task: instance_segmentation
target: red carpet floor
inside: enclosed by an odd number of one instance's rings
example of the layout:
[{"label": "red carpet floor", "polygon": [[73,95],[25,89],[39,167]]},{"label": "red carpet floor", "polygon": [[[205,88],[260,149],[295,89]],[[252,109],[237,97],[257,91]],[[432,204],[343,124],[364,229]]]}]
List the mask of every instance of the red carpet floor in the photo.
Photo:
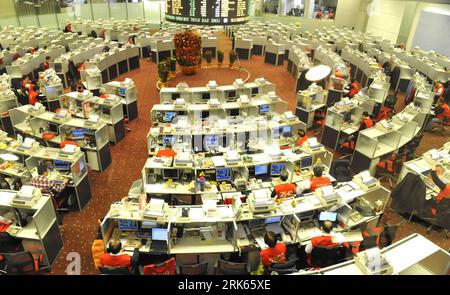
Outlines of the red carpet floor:
[{"label": "red carpet floor", "polygon": [[[147,156],[146,145],[146,136],[150,127],[150,112],[153,104],[159,103],[159,93],[155,86],[158,80],[156,63],[141,59],[141,67],[118,78],[117,80],[122,80],[127,77],[131,78],[135,81],[138,91],[138,98],[139,118],[129,123],[132,132],[127,133],[125,139],[112,147],[112,163],[106,171],[100,173],[91,171],[90,175],[93,197],[85,209],[81,212],[71,212],[64,215],[64,223],[61,227],[64,243],[64,248],[52,269],[52,274],[65,274],[68,262],[65,257],[71,252],[78,252],[81,256],[81,274],[99,274],[94,267],[91,251],[91,245],[95,237],[99,225],[97,221],[107,213],[112,202],[117,201],[126,196],[133,181],[139,178]],[[280,66],[274,66],[264,63],[263,57],[255,56],[249,61],[241,61],[241,66],[251,73],[250,82],[261,75],[276,85],[276,92],[289,103],[289,108],[294,111],[296,102],[295,79],[287,72],[286,65]],[[178,81],[185,81],[191,86],[205,86],[209,80],[216,80],[218,84],[229,84],[240,76],[245,77],[246,73],[228,69],[228,52],[231,48],[231,42],[225,35],[221,35],[219,47],[225,50],[225,60],[223,69],[203,69],[193,76],[178,77],[168,85],[175,86]],[[443,238],[443,233],[435,231],[428,235],[425,232],[425,227],[414,222],[401,224],[396,238],[401,238],[415,232],[421,233],[445,249],[450,249],[450,241]],[[436,135],[426,134],[422,143],[418,150],[419,154],[431,148],[437,148],[450,139]],[[387,213],[386,218],[392,223],[398,223],[401,219],[393,213]]]}]

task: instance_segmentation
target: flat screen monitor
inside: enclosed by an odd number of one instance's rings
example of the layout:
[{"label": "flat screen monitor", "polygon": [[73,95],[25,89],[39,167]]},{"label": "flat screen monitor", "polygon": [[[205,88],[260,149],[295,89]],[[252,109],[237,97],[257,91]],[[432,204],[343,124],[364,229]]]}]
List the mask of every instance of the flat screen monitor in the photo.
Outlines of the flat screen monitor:
[{"label": "flat screen monitor", "polygon": [[59,134],[59,129],[58,131],[59,127],[58,129],[59,125],[58,124],[52,123],[50,122],[48,126],[49,130],[48,128],[49,131],[54,133]]},{"label": "flat screen monitor", "polygon": [[255,176],[266,175],[267,175],[268,171],[268,165],[256,165],[255,168]]},{"label": "flat screen monitor", "polygon": [[106,115],[111,115],[111,109],[108,107],[102,107],[102,113]]},{"label": "flat screen monitor", "polygon": [[286,164],[284,163],[272,163],[271,166],[271,176],[279,176],[282,170],[283,171],[285,168]]},{"label": "flat screen monitor", "polygon": [[236,91],[234,90],[230,91],[228,91],[228,96],[227,94],[228,98],[236,98]]},{"label": "flat screen monitor", "polygon": [[175,112],[165,112],[163,119],[163,121],[167,123],[171,123],[175,116],[177,116],[177,113]]},{"label": "flat screen monitor", "polygon": [[201,96],[202,100],[210,100],[210,93],[208,92],[203,92],[205,93],[201,93]]},{"label": "flat screen monitor", "polygon": [[301,159],[301,169],[303,169],[310,168],[312,166],[313,162],[313,157],[311,156],[306,156]]},{"label": "flat screen monitor", "polygon": [[168,233],[166,228],[152,228],[152,240],[157,241],[167,241],[168,239]]},{"label": "flat screen monitor", "polygon": [[76,140],[83,139],[84,139],[85,130],[83,129],[73,129],[71,133],[72,133],[72,139]]},{"label": "flat screen monitor", "polygon": [[352,119],[351,112],[346,112],[343,117],[344,122],[348,122],[352,121]]},{"label": "flat screen monitor", "polygon": [[172,93],[172,97],[171,95],[172,99],[172,100],[176,100],[176,99],[180,98],[180,93]]},{"label": "flat screen monitor", "polygon": [[219,169],[216,169],[216,181],[227,181],[231,180],[231,168],[223,168]]},{"label": "flat screen monitor", "polygon": [[57,170],[70,170],[71,163],[69,162],[64,161],[60,160],[54,160],[54,169]]},{"label": "flat screen monitor", "polygon": [[324,211],[320,213],[319,217],[319,221],[329,221],[336,222],[337,218],[337,212]]},{"label": "flat screen monitor", "polygon": [[230,109],[230,116],[239,116],[240,114],[240,109],[236,108],[238,109]]},{"label": "flat screen monitor", "polygon": [[209,111],[202,111],[202,119],[207,119],[209,116]]},{"label": "flat screen monitor", "polygon": [[336,211],[337,213],[337,219],[341,222],[345,224],[343,225],[346,225],[349,219],[350,215],[352,211],[352,208],[348,206],[344,205]]},{"label": "flat screen monitor", "polygon": [[83,102],[79,100],[76,100],[76,105],[78,108],[82,108],[82,104]]},{"label": "flat screen monitor", "polygon": [[118,94],[119,96],[124,97],[126,96],[126,92],[127,88],[121,87],[119,87],[118,90]]},{"label": "flat screen monitor", "polygon": [[280,134],[287,134],[291,133],[291,126],[281,126],[280,129]]},{"label": "flat screen monitor", "polygon": [[163,178],[164,180],[171,179],[175,180],[179,179],[179,170],[177,169],[163,169]]},{"label": "flat screen monitor", "polygon": [[169,141],[173,146],[175,142],[175,137],[172,135],[166,136],[168,135],[164,136],[163,137],[163,145],[166,145]]},{"label": "flat screen monitor", "polygon": [[278,223],[281,221],[281,216],[277,216],[275,217],[271,217],[265,218],[265,224]]},{"label": "flat screen monitor", "polygon": [[270,109],[269,105],[263,105],[259,106],[259,111],[260,115],[266,114],[268,113]]},{"label": "flat screen monitor", "polygon": [[205,135],[204,139],[205,145],[206,146],[218,146],[219,144],[219,137],[216,135]]},{"label": "flat screen monitor", "polygon": [[138,230],[138,222],[135,220],[119,219],[118,222],[118,226],[119,230],[126,231],[133,231]]},{"label": "flat screen monitor", "polygon": [[203,141],[201,136],[194,136],[192,142],[192,147],[195,153],[196,152],[202,152],[204,150],[203,147]]},{"label": "flat screen monitor", "polygon": [[251,94],[253,95],[257,95],[259,92],[259,88],[257,87],[253,88],[252,87]]}]

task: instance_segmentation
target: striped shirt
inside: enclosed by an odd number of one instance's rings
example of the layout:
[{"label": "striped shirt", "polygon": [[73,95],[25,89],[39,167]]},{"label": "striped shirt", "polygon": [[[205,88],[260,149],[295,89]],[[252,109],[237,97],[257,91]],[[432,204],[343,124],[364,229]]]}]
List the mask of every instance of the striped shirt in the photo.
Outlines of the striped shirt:
[{"label": "striped shirt", "polygon": [[60,192],[65,188],[65,184],[63,183],[58,183],[49,179],[42,175],[32,177],[31,184],[37,188],[41,189],[41,192],[45,193],[49,193],[51,196],[55,196],[54,192]]}]

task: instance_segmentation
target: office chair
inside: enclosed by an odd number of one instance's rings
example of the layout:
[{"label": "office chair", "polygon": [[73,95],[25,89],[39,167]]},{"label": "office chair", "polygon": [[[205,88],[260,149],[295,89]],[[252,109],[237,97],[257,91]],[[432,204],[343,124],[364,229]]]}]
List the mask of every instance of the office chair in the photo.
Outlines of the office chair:
[{"label": "office chair", "polygon": [[246,263],[239,263],[227,261],[222,259],[218,259],[214,267],[216,271],[216,274],[223,275],[249,275],[250,273],[250,268],[248,264]]},{"label": "office chair", "polygon": [[300,247],[300,243],[299,242],[295,242],[297,243],[286,244],[286,257],[289,261],[294,260],[298,258],[298,252]]},{"label": "office chair", "polygon": [[3,257],[4,263],[3,262],[4,267],[3,271],[7,274],[19,274],[17,275],[35,274],[44,271],[50,271],[50,267],[43,265],[43,255],[39,254],[33,254],[28,251],[12,253],[1,253],[0,256]]},{"label": "office chair", "polygon": [[359,252],[361,252],[374,247],[377,247],[377,243],[378,237],[377,235],[370,235],[372,236],[364,237],[363,241],[359,244]]},{"label": "office chair", "polygon": [[311,253],[311,265],[315,267],[324,268],[341,262],[345,260],[345,247],[341,246],[335,247],[314,247]]},{"label": "office chair", "polygon": [[130,275],[132,274],[129,270],[128,266],[111,267],[109,266],[99,266],[100,273],[104,275]]},{"label": "office chair", "polygon": [[390,185],[390,189],[393,189],[393,184],[392,179],[396,182],[397,178],[396,179],[397,174],[401,171],[402,161],[402,156],[396,153],[393,153],[390,157],[390,158],[383,160],[376,164],[377,168],[382,169],[382,173],[377,173],[381,176],[379,179],[380,183],[384,178],[388,180]]},{"label": "office chair", "polygon": [[139,271],[141,275],[175,275],[176,273],[176,262],[175,258],[171,258],[159,264],[152,264],[144,266],[139,266]]},{"label": "office chair", "polygon": [[350,161],[346,160],[336,160],[332,162],[330,169],[330,175],[334,177],[337,181],[338,182],[344,182],[351,181],[352,179],[352,175],[350,167]]},{"label": "office chair", "polygon": [[207,273],[208,262],[201,262],[203,263],[189,265],[183,264],[178,265],[177,268],[177,273],[180,275],[206,275]]},{"label": "office chair", "polygon": [[293,273],[297,271],[296,265],[299,259],[297,257],[296,259],[287,261],[288,262],[282,263],[273,263],[271,267],[268,268],[267,273],[272,275],[283,274],[288,274]]}]

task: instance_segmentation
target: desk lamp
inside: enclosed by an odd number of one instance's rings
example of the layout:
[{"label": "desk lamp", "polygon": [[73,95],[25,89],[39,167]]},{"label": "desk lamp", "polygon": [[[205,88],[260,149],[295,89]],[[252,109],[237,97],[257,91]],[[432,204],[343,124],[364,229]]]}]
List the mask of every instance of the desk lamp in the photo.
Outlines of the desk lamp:
[{"label": "desk lamp", "polygon": [[6,162],[3,164],[3,168],[6,169],[11,168],[13,166],[13,162],[18,161],[19,159],[19,157],[15,155],[11,154],[0,154],[0,158]]}]

